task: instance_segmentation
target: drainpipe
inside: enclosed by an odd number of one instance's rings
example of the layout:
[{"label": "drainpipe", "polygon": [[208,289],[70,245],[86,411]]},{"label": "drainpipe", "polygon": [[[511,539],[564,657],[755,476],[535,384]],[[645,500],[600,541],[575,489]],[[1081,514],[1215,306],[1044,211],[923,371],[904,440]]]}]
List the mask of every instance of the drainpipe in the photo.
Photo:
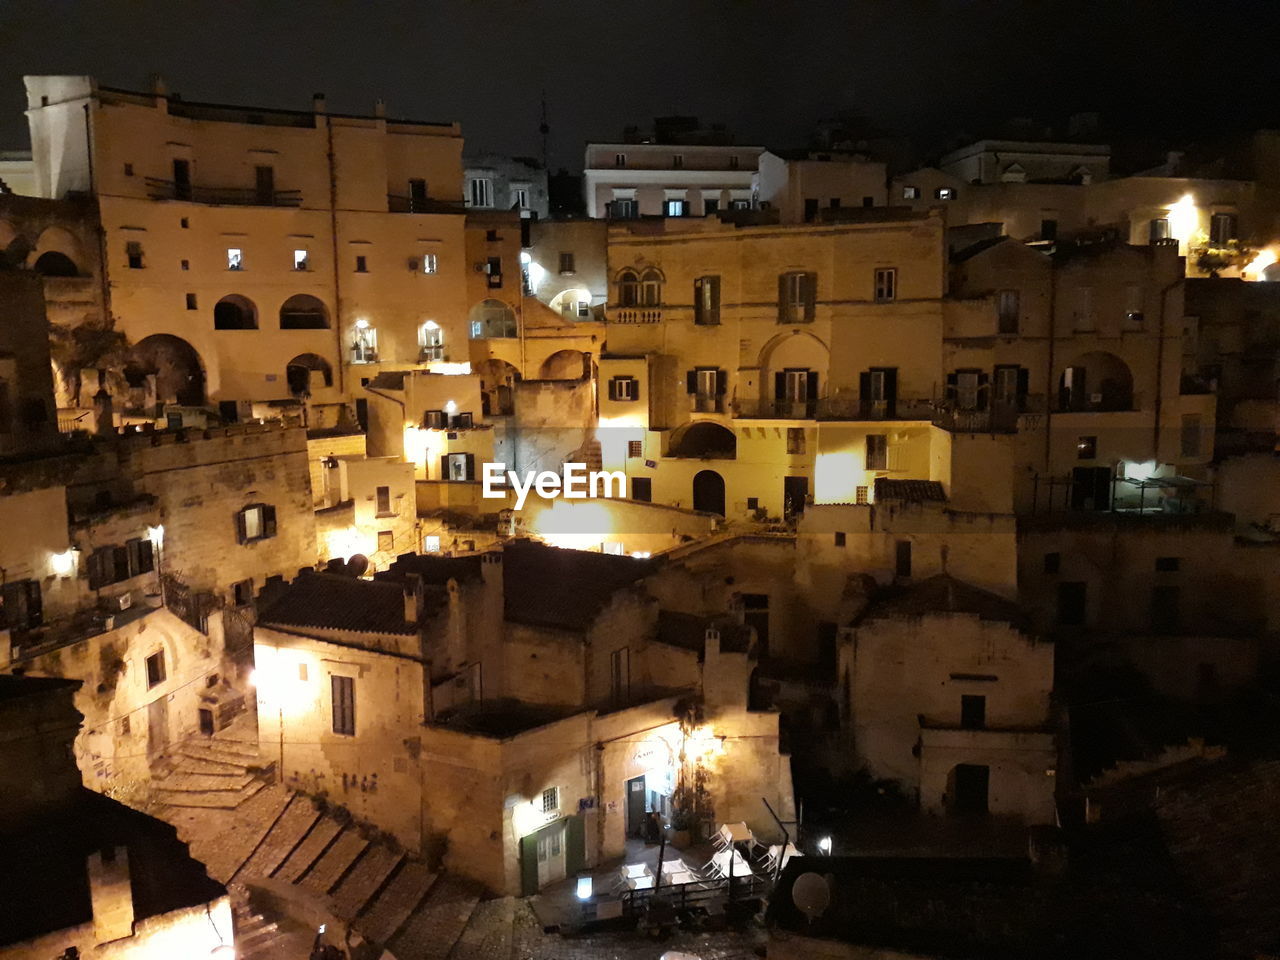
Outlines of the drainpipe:
[{"label": "drainpipe", "polygon": [[[1044,470],[1047,476],[1050,470],[1051,454],[1052,413],[1057,392],[1053,376],[1054,367],[1057,319],[1056,313],[1057,267],[1051,256],[1049,261],[1050,275],[1049,310],[1049,328],[1046,381],[1045,439],[1044,444]],[[1052,509],[1052,486],[1050,492],[1050,512]]]},{"label": "drainpipe", "polygon": [[[337,350],[338,386],[340,395],[345,394],[345,362],[342,337],[343,317],[341,294],[337,209],[337,193],[335,151],[332,124],[327,114],[317,110],[315,117],[324,116],[327,138],[327,158],[329,187],[331,252],[333,263],[333,292],[335,309],[334,330]],[[323,99],[318,95],[314,98],[316,106],[323,108]]]},{"label": "drainpipe", "polygon": [[1183,283],[1183,277],[1179,278],[1162,288],[1160,296],[1158,334],[1156,357],[1153,440],[1153,460],[1159,468],[1159,446],[1161,437],[1162,389],[1162,375],[1168,293]]}]

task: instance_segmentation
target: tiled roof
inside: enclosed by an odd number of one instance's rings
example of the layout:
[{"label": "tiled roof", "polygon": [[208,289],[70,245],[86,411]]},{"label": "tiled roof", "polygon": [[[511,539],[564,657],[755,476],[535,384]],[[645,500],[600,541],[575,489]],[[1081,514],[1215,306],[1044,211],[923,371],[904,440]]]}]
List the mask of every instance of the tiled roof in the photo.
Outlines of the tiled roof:
[{"label": "tiled roof", "polygon": [[432,555],[407,554],[398,557],[387,570],[375,575],[375,579],[380,580],[402,582],[407,574],[418,574],[424,584],[445,585],[449,580],[470,581],[481,579],[482,555],[451,557]]},{"label": "tiled roof", "polygon": [[417,626],[406,621],[402,587],[399,583],[362,579],[326,573],[308,573],[300,576],[292,583],[277,590],[274,598],[259,615],[259,623],[291,627],[306,627],[367,633],[406,635],[415,633]]},{"label": "tiled roof", "polygon": [[1016,604],[998,595],[971,585],[945,574],[939,574],[912,584],[889,588],[879,593],[871,602],[860,619],[867,620],[922,616],[931,613],[959,613],[975,615],[984,620],[1010,623],[1023,628],[1026,617]]},{"label": "tiled roof", "polygon": [[912,502],[946,502],[947,498],[942,484],[937,481],[902,479],[876,478],[874,484],[875,501],[890,500]]},{"label": "tiled roof", "polygon": [[556,548],[526,540],[508,542],[503,552],[504,616],[510,622],[574,631],[585,631],[614,593],[634,583],[656,568],[652,561],[585,551]]}]

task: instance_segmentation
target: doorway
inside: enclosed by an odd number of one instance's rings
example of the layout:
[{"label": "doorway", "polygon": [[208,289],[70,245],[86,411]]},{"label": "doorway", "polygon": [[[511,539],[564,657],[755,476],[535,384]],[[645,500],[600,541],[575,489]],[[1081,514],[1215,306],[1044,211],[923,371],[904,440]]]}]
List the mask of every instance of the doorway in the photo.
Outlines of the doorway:
[{"label": "doorway", "polygon": [[784,481],[784,519],[789,520],[797,518],[804,512],[808,491],[808,478],[804,476],[785,476]]},{"label": "doorway", "polygon": [[695,475],[692,486],[693,510],[710,513],[725,516],[725,486],[723,478],[714,470],[703,470]]},{"label": "doorway", "polygon": [[168,704],[167,697],[161,697],[148,704],[148,758],[154,759],[163,753],[168,743]]},{"label": "doorway", "polygon": [[1111,467],[1074,467],[1072,472],[1071,509],[1077,511],[1106,511],[1110,509],[1113,477]]},{"label": "doorway", "polygon": [[214,715],[212,710],[204,708],[198,709],[199,730],[202,736],[212,736],[215,731]]},{"label": "doorway", "polygon": [[646,777],[642,775],[627,781],[626,786],[626,832],[629,837],[642,837],[644,830],[646,811]]},{"label": "doorway", "polygon": [[539,890],[548,884],[564,879],[566,875],[566,861],[565,822],[561,821],[539,831],[537,835],[537,879]]},{"label": "doorway", "polygon": [[989,785],[990,775],[989,767],[985,765],[967,764],[958,764],[953,770],[953,812],[963,815],[982,815],[988,812]]}]

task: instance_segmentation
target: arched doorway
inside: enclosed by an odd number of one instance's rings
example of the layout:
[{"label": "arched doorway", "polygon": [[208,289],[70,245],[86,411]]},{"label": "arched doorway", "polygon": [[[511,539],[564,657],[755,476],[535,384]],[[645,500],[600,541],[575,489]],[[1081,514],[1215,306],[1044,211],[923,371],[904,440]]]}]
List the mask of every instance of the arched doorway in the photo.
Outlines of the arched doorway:
[{"label": "arched doorway", "polygon": [[694,510],[725,516],[725,482],[719,473],[713,470],[702,470],[695,475],[692,486],[693,506]]},{"label": "arched doorway", "polygon": [[45,276],[58,277],[74,277],[80,275],[76,263],[67,255],[59,251],[50,250],[40,255],[36,260],[33,267],[36,272]]},{"label": "arched doorway", "polygon": [[708,459],[736,459],[736,437],[733,431],[717,423],[708,421],[700,421],[685,425],[674,432],[668,446],[668,456],[679,458]]},{"label": "arched doorway", "polygon": [[539,373],[540,379],[549,380],[580,380],[588,376],[588,372],[584,369],[585,355],[582,351],[574,350],[561,350],[552,354],[542,363]]},{"label": "arched doorway", "polygon": [[282,305],[279,313],[280,329],[327,329],[329,325],[328,312],[323,302],[311,295],[300,294],[288,298]]},{"label": "arched doorway", "polygon": [[333,376],[330,364],[320,356],[312,353],[304,353],[290,360],[286,367],[286,378],[290,394],[297,398],[309,397],[315,388],[332,386]]},{"label": "arched doorway", "polygon": [[199,354],[186,340],[167,334],[157,334],[145,338],[132,348],[124,373],[131,387],[144,386],[147,376],[155,376],[156,400],[161,403],[174,403],[185,406],[202,406],[205,402],[205,378]]},{"label": "arched doorway", "polygon": [[215,304],[213,313],[214,317],[214,329],[219,330],[244,330],[257,329],[257,309],[252,300],[240,295],[232,294],[224,297]]}]

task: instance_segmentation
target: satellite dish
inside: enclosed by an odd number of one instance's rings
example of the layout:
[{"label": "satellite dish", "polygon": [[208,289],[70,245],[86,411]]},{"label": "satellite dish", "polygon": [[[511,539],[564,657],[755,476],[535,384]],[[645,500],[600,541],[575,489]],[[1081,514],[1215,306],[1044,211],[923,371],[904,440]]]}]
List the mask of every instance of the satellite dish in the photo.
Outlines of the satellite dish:
[{"label": "satellite dish", "polygon": [[810,923],[824,914],[830,904],[831,895],[827,880],[820,874],[813,872],[806,872],[797,877],[793,884],[791,894],[795,906],[806,916]]},{"label": "satellite dish", "polygon": [[364,555],[358,553],[351,556],[347,562],[347,570],[348,574],[354,577],[361,577],[368,570],[370,562],[368,558]]}]

